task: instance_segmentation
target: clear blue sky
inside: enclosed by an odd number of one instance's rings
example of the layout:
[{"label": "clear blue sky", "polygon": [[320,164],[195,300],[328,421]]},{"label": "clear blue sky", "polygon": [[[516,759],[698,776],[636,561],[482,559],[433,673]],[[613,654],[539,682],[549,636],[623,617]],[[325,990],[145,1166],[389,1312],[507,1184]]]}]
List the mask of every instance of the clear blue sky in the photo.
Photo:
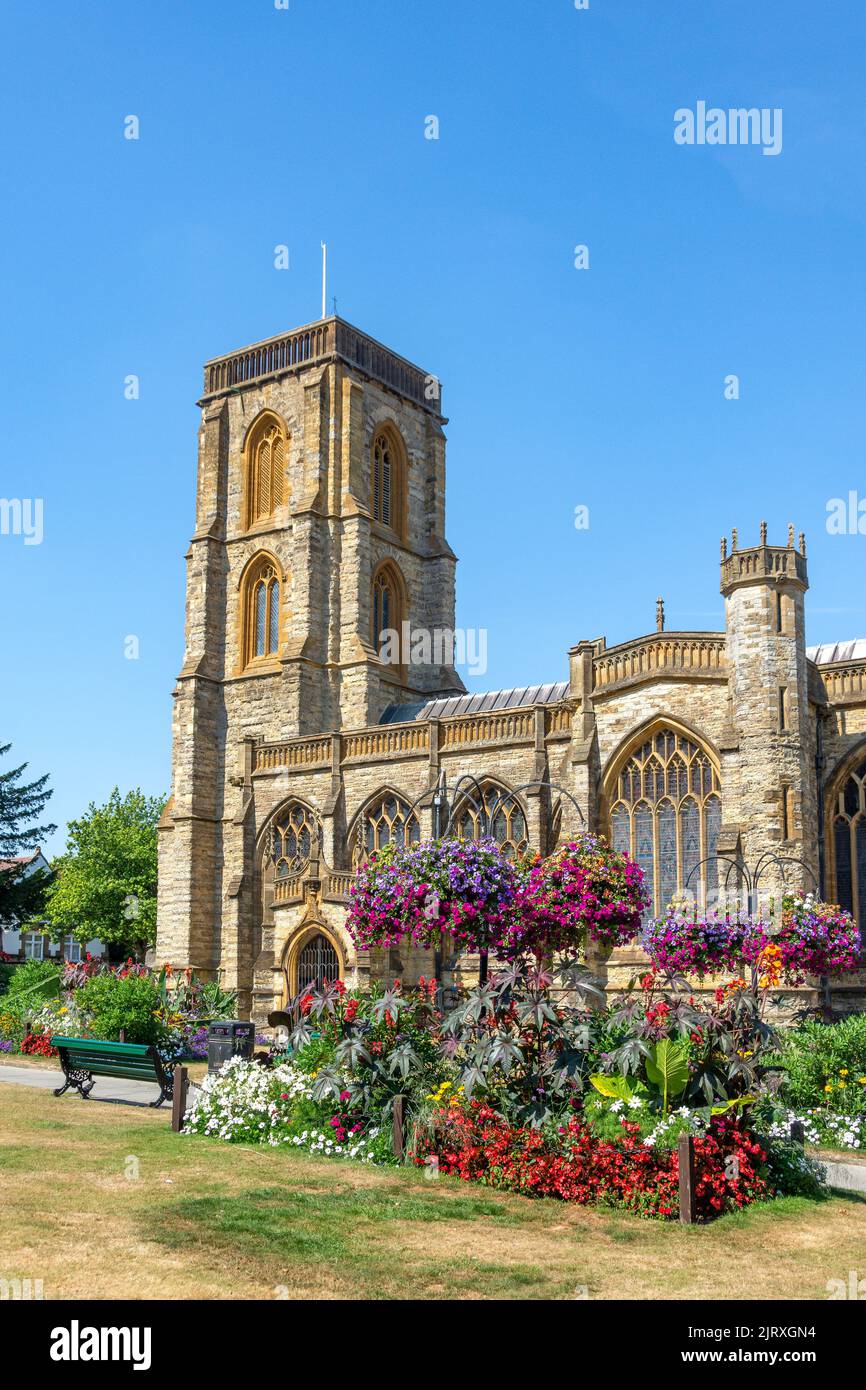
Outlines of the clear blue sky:
[{"label": "clear blue sky", "polygon": [[[670,628],[721,627],[717,542],[733,524],[752,540],[763,516],[779,541],[789,520],[807,532],[810,561],[809,641],[866,635],[865,537],[826,534],[826,500],[856,490],[864,497],[866,130],[866,10],[861,3],[729,0],[724,5],[598,0],[577,12],[572,0],[294,1],[282,12],[269,0],[88,0],[87,4],[11,2],[4,7],[2,112],[4,197],[1,496],[44,498],[44,543],[0,535],[5,661],[0,701],[0,739],[54,782],[53,818],[62,823],[117,784],[157,793],[169,788],[171,689],[182,657],[184,553],[193,525],[197,410],[203,360],[318,316],[320,239],[328,242],[339,313],[443,378],[449,437],[449,538],[460,558],[458,620],[489,629],[489,668],[478,688],[565,677],[568,646],[603,633],[610,644],[653,628],[655,595],[665,595]],[[783,108],[783,153],[767,158],[758,147],[680,147],[672,140],[675,109],[711,105]],[[291,270],[273,269],[275,244],[290,245]],[[590,246],[590,270],[573,269],[575,244]],[[124,400],[124,377],[140,375],[141,399]],[[126,115],[140,117],[140,141],[122,138]],[[740,376],[740,400],[724,400],[724,377]],[[574,530],[576,505],[590,506],[590,531]],[[126,635],[140,638],[140,660],[124,659]],[[440,140],[424,139],[424,118],[439,117]]]}]

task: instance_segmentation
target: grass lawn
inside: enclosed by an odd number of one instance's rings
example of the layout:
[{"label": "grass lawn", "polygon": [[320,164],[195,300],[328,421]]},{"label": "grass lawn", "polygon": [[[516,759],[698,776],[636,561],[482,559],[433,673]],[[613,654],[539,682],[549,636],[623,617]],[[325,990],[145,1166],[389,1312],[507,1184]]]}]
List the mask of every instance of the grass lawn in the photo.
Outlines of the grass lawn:
[{"label": "grass lawn", "polygon": [[617,1213],[512,1197],[447,1179],[428,1181],[414,1170],[383,1170],[171,1134],[168,1113],[54,1095],[23,1086],[0,1086],[0,1176],[4,1208],[0,1228],[0,1277],[42,1278],[46,1298],[418,1298],[575,1299],[585,1287],[589,1298],[823,1299],[826,1283],[862,1266],[866,1227],[866,1198],[851,1195],[817,1203],[790,1198],[729,1217],[703,1229],[656,1223]]}]

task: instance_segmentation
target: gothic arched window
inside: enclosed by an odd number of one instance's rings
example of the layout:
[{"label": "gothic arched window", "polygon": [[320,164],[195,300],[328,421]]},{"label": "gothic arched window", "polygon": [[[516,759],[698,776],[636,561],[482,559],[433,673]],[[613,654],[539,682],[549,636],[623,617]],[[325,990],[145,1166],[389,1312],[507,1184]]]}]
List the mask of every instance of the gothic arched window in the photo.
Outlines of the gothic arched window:
[{"label": "gothic arched window", "polygon": [[501,847],[506,857],[512,859],[523,853],[528,847],[528,839],[526,821],[521,805],[515,796],[493,782],[485,782],[480,789],[472,788],[471,796],[457,812],[454,821],[459,839],[476,840],[487,837],[494,839]]},{"label": "gothic arched window", "polygon": [[851,913],[859,926],[862,908],[866,907],[866,760],[849,772],[840,786],[831,807],[835,881],[833,892],[836,901]]},{"label": "gothic arched window", "polygon": [[420,820],[406,801],[388,790],[374,799],[365,809],[359,818],[353,838],[352,853],[352,863],[354,868],[365,862],[372,853],[393,843],[399,847],[420,842]]},{"label": "gothic arched window", "polygon": [[717,889],[716,851],[721,822],[720,782],[715,765],[707,752],[690,739],[669,728],[662,728],[632,751],[609,787],[610,835],[614,847],[630,854],[642,868],[651,898],[650,912],[660,915],[673,897],[687,888],[703,904]]},{"label": "gothic arched window", "polygon": [[374,519],[386,525],[392,525],[393,450],[391,442],[387,434],[381,433],[375,437],[373,448],[373,511]]},{"label": "gothic arched window", "polygon": [[[374,576],[372,590],[372,622],[371,633],[373,646],[383,659],[397,666],[404,666],[402,649],[403,591],[402,579],[395,565],[389,561],[380,566]],[[390,635],[397,633],[397,646],[395,651],[393,640]]]},{"label": "gothic arched window", "polygon": [[277,878],[284,878],[299,873],[319,844],[320,828],[318,820],[313,812],[301,802],[292,802],[279,813],[273,825],[273,855]]},{"label": "gothic arched window", "polygon": [[402,535],[404,531],[405,467],[405,455],[402,442],[393,427],[389,426],[377,431],[374,436],[370,455],[371,479],[371,509],[374,520]]},{"label": "gothic arched window", "polygon": [[267,555],[260,557],[248,568],[243,581],[241,601],[242,615],[241,647],[242,653],[242,667],[258,659],[278,654],[280,643],[280,579],[275,561]]},{"label": "gothic arched window", "polygon": [[284,486],[287,452],[287,439],[284,428],[276,416],[267,413],[254,425],[248,437],[246,451],[247,526],[272,516],[284,501]]}]

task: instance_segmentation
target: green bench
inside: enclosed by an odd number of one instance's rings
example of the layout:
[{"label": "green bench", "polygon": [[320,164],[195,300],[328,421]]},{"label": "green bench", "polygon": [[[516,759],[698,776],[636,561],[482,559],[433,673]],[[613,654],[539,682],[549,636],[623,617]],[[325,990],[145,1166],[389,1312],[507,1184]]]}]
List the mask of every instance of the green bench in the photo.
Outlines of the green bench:
[{"label": "green bench", "polygon": [[94,1077],[105,1076],[153,1082],[160,1087],[159,1098],[150,1105],[156,1108],[173,1095],[173,1072],[165,1067],[155,1047],[151,1045],[124,1043],[100,1040],[53,1036],[50,1045],[58,1050],[65,1079],[64,1085],[54,1091],[55,1096],[60,1096],[72,1086],[86,1100],[95,1084]]}]

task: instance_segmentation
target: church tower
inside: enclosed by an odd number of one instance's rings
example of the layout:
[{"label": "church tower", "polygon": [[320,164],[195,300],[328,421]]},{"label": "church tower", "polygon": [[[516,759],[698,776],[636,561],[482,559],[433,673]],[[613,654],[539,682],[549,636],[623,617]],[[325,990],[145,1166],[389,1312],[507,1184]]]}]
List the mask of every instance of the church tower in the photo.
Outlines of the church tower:
[{"label": "church tower", "polygon": [[271,741],[376,725],[387,706],[463,691],[447,640],[411,645],[410,632],[453,633],[455,558],[445,538],[445,426],[439,381],[335,316],[207,363],[201,407],[195,532],[187,554],[186,651],[174,694],[172,795],[160,828],[158,958],[190,965],[205,976],[222,967],[224,984],[245,990],[244,877],[251,858],[251,818],[245,814],[254,741]]}]

